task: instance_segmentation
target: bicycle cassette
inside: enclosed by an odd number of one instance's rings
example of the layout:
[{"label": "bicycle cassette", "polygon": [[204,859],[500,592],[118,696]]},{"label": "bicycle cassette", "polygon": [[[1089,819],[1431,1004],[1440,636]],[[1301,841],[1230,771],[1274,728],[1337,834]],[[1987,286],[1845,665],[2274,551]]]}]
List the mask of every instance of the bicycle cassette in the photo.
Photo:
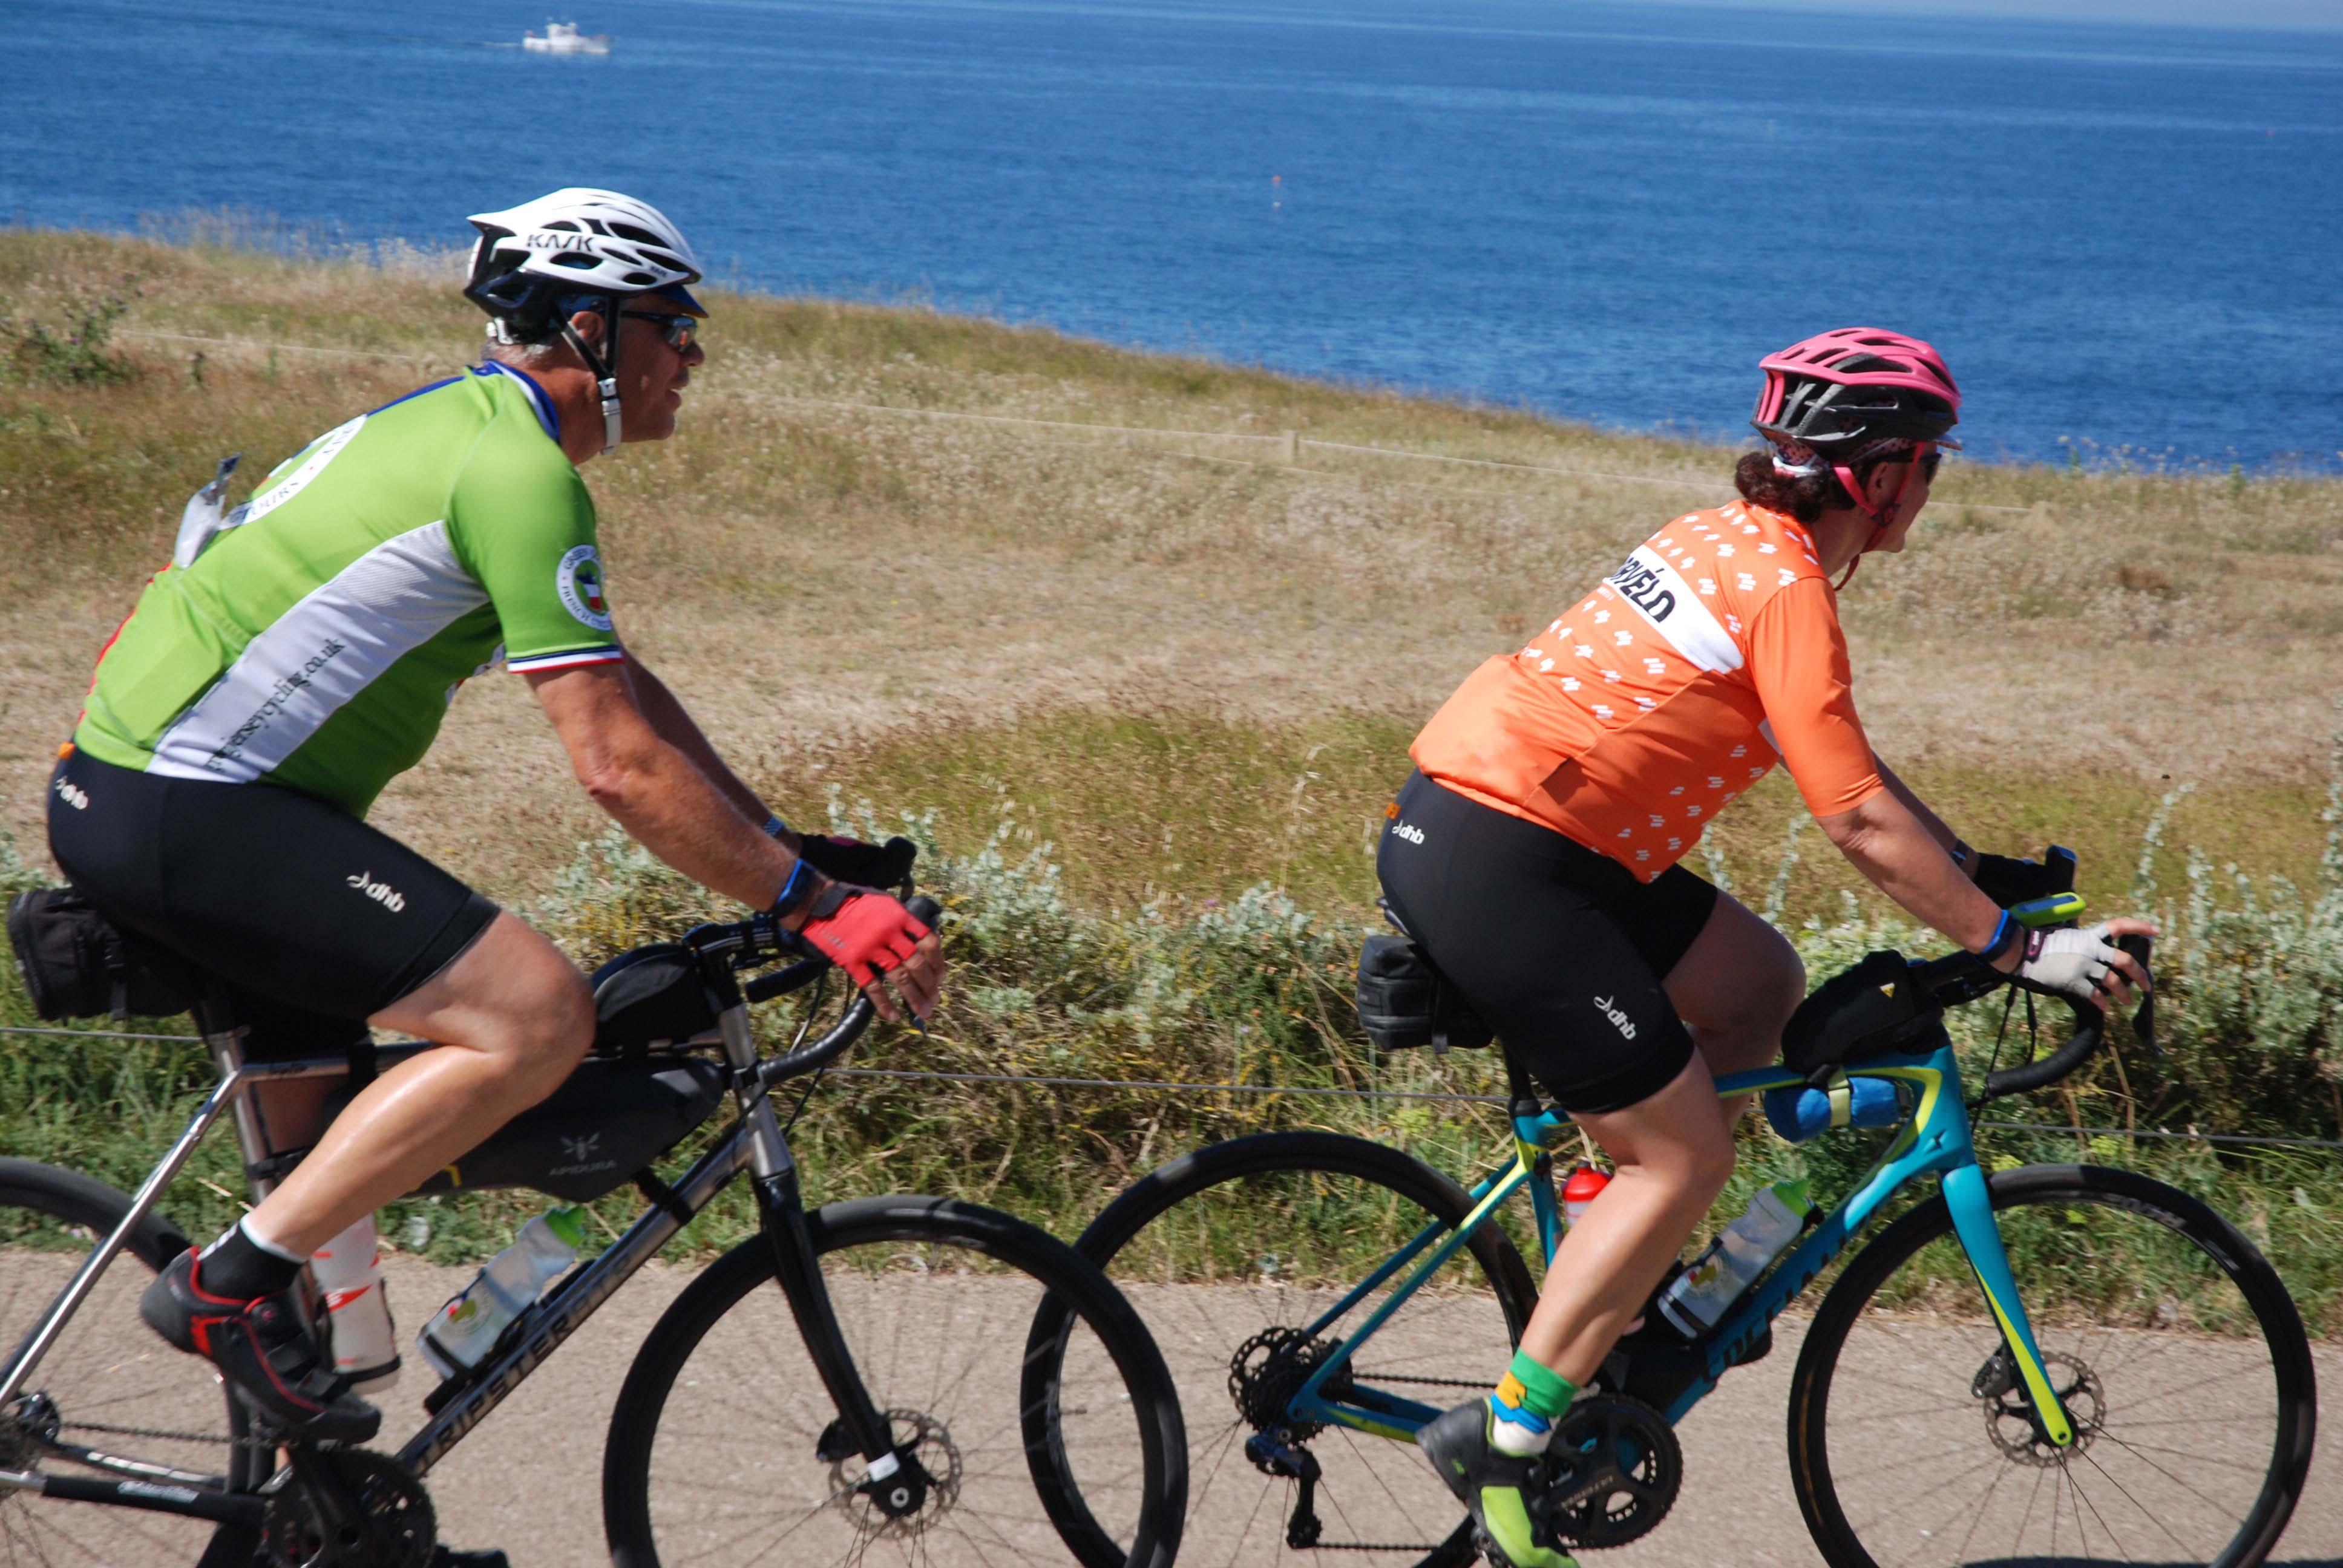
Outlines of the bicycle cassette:
[{"label": "bicycle cassette", "polygon": [[[357,1447],[312,1450],[282,1482],[266,1504],[261,1560],[271,1568],[427,1568],[437,1539],[435,1512],[420,1481],[391,1455]],[[355,1512],[337,1527],[302,1472],[317,1473],[317,1483],[337,1485]]]},{"label": "bicycle cassette", "polygon": [[1616,1546],[1644,1536],[1665,1517],[1680,1490],[1683,1475],[1683,1452],[1673,1430],[1658,1409],[1626,1395],[1597,1393],[1576,1400],[1559,1422],[1546,1455],[1551,1482],[1531,1505],[1533,1514],[1563,1543],[1592,1549]]}]

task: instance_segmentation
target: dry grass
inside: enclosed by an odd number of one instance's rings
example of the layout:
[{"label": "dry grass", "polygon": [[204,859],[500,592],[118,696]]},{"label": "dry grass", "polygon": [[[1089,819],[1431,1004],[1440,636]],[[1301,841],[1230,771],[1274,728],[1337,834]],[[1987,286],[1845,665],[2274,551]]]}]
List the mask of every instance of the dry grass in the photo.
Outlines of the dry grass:
[{"label": "dry grass", "polygon": [[[1159,841],[1168,828],[1212,820],[1188,780],[1252,794],[1222,815],[1272,829],[1303,772],[1293,863],[1344,854],[1353,813],[1393,779],[1406,734],[1476,660],[1507,646],[1674,512],[1726,498],[1727,452],[1151,355],[981,321],[810,301],[724,297],[678,439],[591,465],[621,626],[754,775],[965,796],[973,777],[1080,804],[1048,830],[1096,839],[1120,893],[1204,862],[1276,874],[1241,838],[1202,855]],[[2323,479],[1973,467],[1950,469],[1914,550],[1865,567],[1846,599],[1866,718],[1884,753],[2002,824],[2099,814],[2117,839],[2168,775],[2213,786],[2193,807],[2215,833],[2309,799],[2343,676],[2343,485]],[[123,341],[142,373],[111,388],[0,387],[0,625],[15,675],[0,701],[0,823],[36,845],[40,772],[75,713],[94,651],[165,549],[181,503],[226,450],[246,450],[252,477],[318,431],[464,359],[478,319],[428,267],[288,262],[263,254],[17,231],[0,235],[0,313],[37,316],[135,273],[141,292]],[[536,887],[592,821],[518,682],[477,682],[431,759],[387,795],[377,820],[496,887]],[[1323,439],[1680,481],[1672,485],[1463,467],[1209,437],[1292,431]],[[1201,432],[1172,440],[858,411],[842,403]],[[1087,759],[1073,738],[1110,711],[1159,716],[1165,738]],[[287,347],[236,349],[138,334],[259,339]],[[1358,886],[1326,859],[1329,893]]]}]

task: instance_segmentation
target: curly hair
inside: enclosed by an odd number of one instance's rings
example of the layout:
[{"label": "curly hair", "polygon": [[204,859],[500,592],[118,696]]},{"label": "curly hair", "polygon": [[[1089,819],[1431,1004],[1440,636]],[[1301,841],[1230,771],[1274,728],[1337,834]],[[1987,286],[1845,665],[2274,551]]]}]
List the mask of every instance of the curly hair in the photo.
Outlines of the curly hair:
[{"label": "curly hair", "polygon": [[1734,476],[1736,489],[1746,501],[1768,510],[1789,515],[1802,524],[1813,524],[1827,510],[1849,508],[1855,505],[1834,471],[1826,467],[1816,473],[1802,477],[1785,476],[1775,467],[1773,449],[1769,447],[1744,454],[1738,460]]}]

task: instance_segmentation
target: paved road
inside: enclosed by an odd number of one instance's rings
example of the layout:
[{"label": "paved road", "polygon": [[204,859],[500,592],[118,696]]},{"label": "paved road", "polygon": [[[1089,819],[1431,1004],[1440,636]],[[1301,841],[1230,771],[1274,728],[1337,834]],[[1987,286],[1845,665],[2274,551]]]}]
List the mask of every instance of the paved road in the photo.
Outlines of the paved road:
[{"label": "paved road", "polygon": [[[620,1294],[458,1448],[428,1479],[446,1539],[461,1545],[500,1544],[518,1568],[586,1568],[604,1562],[598,1476],[604,1437],[619,1383],[649,1324],[689,1279],[683,1271],[655,1265]],[[1721,1562],[1757,1568],[1802,1568],[1817,1562],[1790,1493],[1783,1435],[1787,1382],[1795,1358],[1798,1325],[1785,1321],[1784,1341],[1767,1361],[1735,1373],[1683,1426],[1686,1486],[1674,1513],[1650,1536],[1630,1547],[1588,1558],[1622,1568],[1709,1568]],[[2329,1440],[2314,1466],[2307,1497],[2273,1562],[2343,1568],[2343,1468]],[[1229,1507],[1209,1503],[1194,1521],[1182,1564],[1298,1564],[1301,1556],[1272,1545],[1237,1544],[1243,1523]],[[389,1261],[392,1298],[407,1331],[468,1276],[397,1257]],[[0,1253],[0,1302],[53,1287],[54,1260]],[[1222,1421],[1226,1394],[1200,1371],[1182,1374],[1192,1427]],[[411,1373],[386,1402],[394,1431],[411,1427],[426,1379]],[[1919,1355],[1971,1356],[1966,1336],[1943,1332],[1915,1335]],[[133,1549],[100,1559],[59,1553],[56,1562],[120,1561],[133,1568],[159,1568],[160,1557]],[[2343,1389],[2343,1346],[2318,1352],[2325,1389]],[[2141,1551],[2143,1562],[2177,1562],[2173,1553]],[[762,1559],[777,1564],[799,1560],[787,1552]],[[956,1330],[940,1319],[932,1331],[949,1336]],[[745,1565],[755,1553],[744,1545],[738,1558]]]}]

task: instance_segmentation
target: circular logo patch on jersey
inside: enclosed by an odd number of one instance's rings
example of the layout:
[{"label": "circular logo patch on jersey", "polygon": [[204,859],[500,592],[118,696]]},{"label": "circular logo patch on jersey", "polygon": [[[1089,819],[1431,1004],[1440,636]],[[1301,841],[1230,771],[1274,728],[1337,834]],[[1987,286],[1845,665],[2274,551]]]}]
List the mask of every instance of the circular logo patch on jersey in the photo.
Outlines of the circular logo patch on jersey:
[{"label": "circular logo patch on jersey", "polygon": [[608,632],[613,628],[604,590],[603,573],[595,547],[582,544],[565,553],[557,569],[557,589],[563,606],[578,621],[598,631]]}]

